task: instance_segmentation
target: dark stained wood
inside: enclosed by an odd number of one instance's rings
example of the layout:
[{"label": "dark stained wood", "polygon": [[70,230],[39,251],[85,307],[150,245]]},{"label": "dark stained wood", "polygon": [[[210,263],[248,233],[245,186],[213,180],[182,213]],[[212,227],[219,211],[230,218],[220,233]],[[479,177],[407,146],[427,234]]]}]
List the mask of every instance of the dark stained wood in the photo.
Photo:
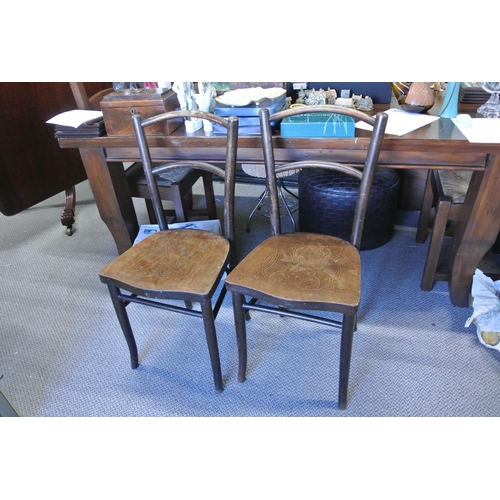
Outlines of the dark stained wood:
[{"label": "dark stained wood", "polygon": [[[130,303],[134,303],[198,317],[202,319],[211,362],[214,384],[218,392],[224,390],[216,334],[215,320],[227,290],[219,285],[224,273],[228,272],[235,266],[234,231],[234,200],[238,122],[237,118],[230,117],[226,120],[200,112],[175,111],[171,115],[163,114],[159,120],[152,119],[143,121],[140,114],[134,115],[133,124],[142,153],[141,158],[154,210],[160,231],[122,252],[118,257],[99,272],[100,280],[107,285],[120,324],[130,352],[131,368],[136,368],[139,362],[137,346],[126,309]],[[224,218],[222,234],[196,229],[169,229],[167,224],[157,183],[158,175],[180,167],[202,170],[221,177],[224,181]],[[224,168],[205,162],[175,162],[153,166],[148,153],[148,141],[144,129],[153,124],[170,118],[176,120],[188,115],[214,121],[227,128],[226,162]],[[165,300],[184,301],[185,306],[181,307],[177,302],[171,303],[160,302],[159,299]],[[192,302],[199,303],[199,308],[195,309]]]},{"label": "dark stained wood", "polygon": [[[3,112],[0,125],[0,210],[4,215],[12,216],[85,180],[86,173],[77,150],[61,150],[54,137],[54,126],[44,122],[61,112],[77,108],[69,83],[63,82],[21,82],[19,83],[0,83],[0,108]],[[100,83],[89,83],[88,87],[93,93],[110,84]]]},{"label": "dark stained wood", "polygon": [[[340,372],[338,398],[339,409],[346,409],[349,371],[353,337],[361,294],[361,259],[360,255],[361,235],[368,207],[368,202],[387,121],[387,114],[377,114],[376,119],[369,118],[363,113],[333,106],[307,106],[282,111],[271,115],[265,107],[259,111],[262,139],[272,236],[256,246],[226,277],[226,287],[232,294],[239,355],[238,381],[245,381],[247,367],[245,314],[250,310],[290,316],[296,318],[341,328]],[[281,233],[280,201],[277,188],[279,175],[297,169],[326,169],[348,175],[360,181],[350,238],[347,242],[331,235],[302,232]],[[374,127],[369,148],[365,152],[364,168],[360,170],[337,162],[320,161],[313,157],[306,161],[278,164],[275,158],[270,124],[286,117],[315,112],[340,114],[352,116],[356,121],[364,121]],[[342,315],[342,321],[320,315],[316,311],[334,312]]]},{"label": "dark stained wood", "polygon": [[[190,169],[182,179],[178,180],[174,174],[170,181],[165,181],[165,173],[162,178],[158,180],[158,187],[160,194],[162,200],[169,200],[173,202],[174,209],[167,209],[163,212],[169,216],[174,216],[174,222],[183,222],[188,221],[191,216],[205,216],[212,220],[217,218],[217,212],[215,196],[213,188],[212,176],[209,172]],[[131,196],[145,199],[148,213],[151,224],[156,224],[156,218],[150,198],[149,190],[141,163],[135,163],[126,170],[126,174],[129,185]],[[201,177],[203,181],[205,204],[205,208],[193,208],[193,196],[192,189],[194,185]]]},{"label": "dark stained wood", "polygon": [[[140,114],[144,120],[145,119],[170,111],[179,109],[179,102],[176,94],[172,89],[142,89],[138,92],[125,91],[125,90],[113,92],[106,95],[101,101],[100,106],[103,113],[106,130],[108,136],[113,136],[134,135],[131,118],[134,113]],[[182,118],[177,120],[169,120],[155,125],[148,130],[148,135],[168,135],[181,126],[183,122]]]},{"label": "dark stained wood", "polygon": [[[437,270],[444,236],[453,235],[453,230],[448,230],[449,221],[459,221],[467,215],[466,209],[468,197],[475,197],[481,183],[482,172],[435,171],[429,171],[426,180],[424,194],[416,237],[416,243],[423,243],[426,239],[427,233],[431,234],[426,260],[421,282],[421,289],[427,291],[432,290],[435,281],[441,280],[448,281],[452,278],[448,268]],[[431,210],[435,206],[435,217],[431,224]]]},{"label": "dark stained wood", "polygon": [[[387,136],[384,141],[379,162],[379,166],[403,169],[456,169],[484,171],[482,182],[476,196],[468,201],[468,215],[455,234],[450,287],[450,297],[453,305],[468,307],[472,277],[479,262],[496,240],[500,227],[500,144],[470,143],[449,119],[442,119],[403,136]],[[112,232],[120,252],[132,244],[138,229],[134,216],[124,219],[120,207],[131,202],[127,190],[120,190],[121,183],[110,180],[106,161],[139,161],[139,156],[134,137],[104,137],[88,139],[65,138],[58,141],[61,148],[83,148],[100,152],[86,162],[87,174],[102,192],[102,198],[98,205],[103,219]],[[273,137],[276,157],[279,161],[304,160],[312,157],[359,163],[368,144],[368,132],[357,130],[355,138],[313,139]],[[168,136],[151,138],[153,158],[157,160],[187,158],[205,160],[224,160],[224,138],[219,136],[207,137],[200,131],[188,136],[182,127]],[[240,136],[238,144],[238,162],[263,162],[261,139],[257,136]],[[478,106],[459,105],[459,112],[474,114]],[[438,100],[431,113],[438,113],[440,105]],[[385,110],[387,106],[376,105],[374,111]]]},{"label": "dark stained wood", "polygon": [[196,297],[210,294],[229,255],[229,242],[226,238],[209,231],[194,231],[190,229],[177,229],[157,233],[145,239],[117,258],[99,272],[101,279],[116,286],[126,285],[131,291],[142,294],[146,291],[161,299],[178,298],[192,300]]},{"label": "dark stained wood", "polygon": [[226,280],[231,290],[246,295],[252,295],[264,300],[279,301],[284,307],[301,309],[306,305],[308,309],[321,309],[331,303],[336,303],[343,312],[351,312],[358,307],[360,299],[360,282],[361,262],[356,248],[347,242],[328,235],[296,232],[268,238],[248,255]]}]

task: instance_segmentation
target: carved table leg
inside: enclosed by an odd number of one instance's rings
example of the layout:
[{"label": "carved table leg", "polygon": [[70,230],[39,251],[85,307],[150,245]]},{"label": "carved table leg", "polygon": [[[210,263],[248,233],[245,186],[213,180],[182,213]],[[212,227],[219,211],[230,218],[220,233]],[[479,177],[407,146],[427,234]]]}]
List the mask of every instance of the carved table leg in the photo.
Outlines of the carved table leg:
[{"label": "carved table leg", "polygon": [[66,201],[65,208],[61,217],[61,222],[63,226],[66,226],[66,232],[70,237],[73,233],[72,226],[75,221],[74,216],[75,212],[76,198],[76,192],[75,185],[65,190],[66,197]]}]

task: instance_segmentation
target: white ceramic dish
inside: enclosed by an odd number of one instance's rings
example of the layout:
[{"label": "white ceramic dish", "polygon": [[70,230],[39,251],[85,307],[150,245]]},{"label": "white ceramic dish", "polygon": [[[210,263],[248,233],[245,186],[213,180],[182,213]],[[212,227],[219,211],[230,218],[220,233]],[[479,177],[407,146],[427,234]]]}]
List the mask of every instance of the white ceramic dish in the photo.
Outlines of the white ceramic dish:
[{"label": "white ceramic dish", "polygon": [[286,90],[278,87],[264,89],[260,87],[256,87],[254,88],[236,89],[231,91],[227,91],[222,95],[216,98],[217,101],[226,105],[238,107],[246,106],[252,103],[259,103],[267,99],[276,100],[285,94]]}]

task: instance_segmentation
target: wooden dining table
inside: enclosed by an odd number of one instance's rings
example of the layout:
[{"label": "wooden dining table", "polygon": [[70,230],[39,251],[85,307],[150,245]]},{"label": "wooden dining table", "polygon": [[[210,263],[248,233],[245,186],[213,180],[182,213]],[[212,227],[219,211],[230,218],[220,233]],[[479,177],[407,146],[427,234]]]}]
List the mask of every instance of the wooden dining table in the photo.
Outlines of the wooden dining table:
[{"label": "wooden dining table", "polygon": [[[479,263],[495,241],[500,229],[500,143],[470,143],[449,118],[442,118],[402,136],[385,135],[379,163],[380,168],[415,169],[447,169],[472,171],[472,182],[465,201],[468,216],[456,226],[451,246],[449,293],[452,305],[465,307],[469,305],[472,277]],[[125,176],[123,163],[141,160],[134,136],[103,137],[66,137],[58,139],[60,148],[75,148],[79,150],[100,216],[110,230],[120,254],[131,247],[139,229],[137,218]],[[355,138],[283,138],[277,133],[273,139],[277,161],[316,159],[335,160],[360,165],[369,142],[369,132],[356,129]],[[188,159],[215,161],[224,161],[225,136],[218,135],[206,136],[203,130],[188,134],[182,126],[169,135],[149,137],[153,161]],[[244,135],[244,131],[240,131],[238,146],[238,163],[263,163],[260,135]],[[459,112],[474,115],[477,106],[460,105]],[[394,100],[390,105],[375,105],[373,113],[398,106]],[[441,106],[437,103],[428,113],[437,114]]]}]

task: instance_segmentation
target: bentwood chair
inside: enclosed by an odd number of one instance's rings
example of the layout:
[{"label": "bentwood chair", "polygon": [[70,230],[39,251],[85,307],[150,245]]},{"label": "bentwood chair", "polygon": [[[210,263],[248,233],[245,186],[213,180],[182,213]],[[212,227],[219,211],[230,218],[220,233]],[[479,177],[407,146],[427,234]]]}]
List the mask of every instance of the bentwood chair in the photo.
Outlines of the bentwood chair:
[{"label": "bentwood chair", "polygon": [[[108,286],[115,310],[129,348],[132,369],[139,365],[137,347],[127,313],[126,307],[133,303],[202,318],[210,357],[215,387],[219,393],[223,390],[220,361],[216,335],[215,320],[225,295],[225,288],[221,286],[218,296],[214,297],[224,273],[230,270],[235,263],[234,238],[234,190],[238,132],[238,121],[236,117],[222,118],[212,114],[195,111],[182,110],[161,114],[145,120],[137,113],[132,118],[143,166],[160,231],[149,236],[122,254],[99,272],[100,280]],[[168,229],[157,185],[158,174],[186,167],[206,171],[224,179],[224,235],[197,229]],[[225,168],[205,162],[182,160],[153,166],[145,130],[151,125],[180,117],[210,120],[226,128],[227,134]],[[184,301],[184,307],[167,302],[173,300]],[[200,305],[199,309],[194,309],[193,302]]]},{"label": "bentwood chair", "polygon": [[[346,409],[348,382],[352,345],[361,291],[361,265],[359,249],[369,194],[378,159],[388,115],[380,112],[375,118],[354,109],[329,105],[293,108],[270,115],[268,109],[260,109],[260,117],[267,186],[270,198],[271,236],[256,247],[233,269],[226,279],[226,287],[232,293],[239,358],[238,379],[241,383],[246,379],[247,358],[246,321],[249,317],[249,310],[255,310],[290,317],[341,328],[340,355],[340,374],[338,404],[340,409]],[[359,179],[360,185],[350,242],[328,235],[297,232],[282,234],[280,221],[277,176],[288,171],[306,168],[321,168],[339,171]],[[373,126],[363,169],[332,162],[307,160],[282,164],[276,164],[273,149],[271,122],[277,122],[285,118],[306,113],[333,113],[349,116]],[[319,310],[342,314],[342,321],[331,318],[305,312]],[[335,148],[335,139],[331,140],[331,148]]]}]

